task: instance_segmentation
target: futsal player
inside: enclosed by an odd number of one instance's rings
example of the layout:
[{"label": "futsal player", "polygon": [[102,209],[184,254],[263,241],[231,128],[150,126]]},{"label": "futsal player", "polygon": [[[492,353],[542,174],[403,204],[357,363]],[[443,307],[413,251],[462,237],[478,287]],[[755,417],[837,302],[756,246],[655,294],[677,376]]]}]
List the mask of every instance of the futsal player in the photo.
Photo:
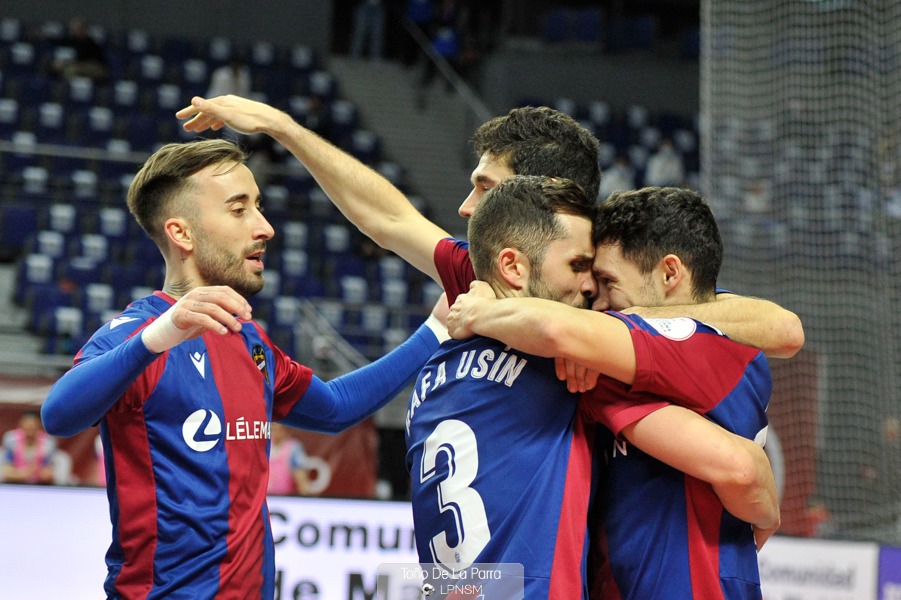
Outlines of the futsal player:
[{"label": "futsal player", "polygon": [[[606,455],[607,469],[599,493],[603,513],[599,539],[607,557],[591,598],[649,600],[738,599],[761,598],[756,551],[780,524],[773,473],[757,473],[769,479],[771,486],[749,485],[761,463],[736,462],[726,473],[710,474],[716,457],[742,445],[750,456],[763,454],[772,381],[765,357],[756,349],[738,344],[702,322],[684,318],[660,320],[614,312],[589,312],[538,299],[496,299],[491,285],[477,282],[470,293],[459,297],[449,315],[449,330],[455,338],[476,334],[494,337],[518,350],[548,357],[562,356],[604,373],[596,388],[584,396],[582,412],[607,426]],[[597,253],[594,266],[612,309],[704,302],[713,297],[723,252],[718,229],[711,211],[696,192],[674,188],[649,188],[615,194],[600,206],[595,226]],[[702,432],[685,422],[670,402],[688,407],[741,438],[713,430]],[[653,457],[668,455],[667,465]],[[688,445],[676,433],[691,437]]]},{"label": "futsal player", "polygon": [[[191,104],[175,115],[186,120],[184,129],[196,132],[228,126],[242,133],[266,133],[287,148],[308,170],[342,213],[377,244],[394,252],[444,287],[452,304],[457,294],[466,292],[474,278],[466,241],[452,240],[447,232],[423,216],[396,187],[374,170],[294,121],[288,114],[265,104],[232,95],[209,99],[194,97]],[[568,178],[580,185],[591,200],[596,199],[599,185],[598,144],[593,135],[567,115],[546,107],[523,107],[486,122],[475,131],[473,143],[479,161],[471,176],[473,188],[458,210],[467,219],[487,191],[513,174]],[[803,325],[795,314],[767,300],[719,293],[715,301],[680,308],[658,307],[647,311],[654,316],[691,316],[717,327],[733,339],[762,349],[770,357],[792,357],[804,343]]]},{"label": "futsal player", "polygon": [[273,543],[266,501],[272,421],[323,432],[337,432],[358,422],[391,400],[414,376],[438,346],[439,327],[432,320],[395,351],[370,365],[326,383],[277,347],[252,317],[247,298],[262,289],[266,247],[275,232],[262,213],[262,197],[241,149],[224,139],[165,145],[149,158],[128,188],[128,208],[162,252],[167,266],[162,290],[135,301],[97,331],[75,357],[74,366],[55,383],[41,409],[47,432],[67,437],[100,423],[113,539],[106,556],[108,572],[104,586],[107,598],[273,599],[275,573]]}]

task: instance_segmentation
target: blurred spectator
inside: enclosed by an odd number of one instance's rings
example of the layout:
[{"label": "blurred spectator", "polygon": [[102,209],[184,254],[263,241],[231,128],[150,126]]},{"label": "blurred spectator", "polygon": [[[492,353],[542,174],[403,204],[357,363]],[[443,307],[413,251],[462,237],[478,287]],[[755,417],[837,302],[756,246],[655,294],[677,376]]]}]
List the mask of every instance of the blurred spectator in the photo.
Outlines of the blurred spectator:
[{"label": "blurred spectator", "polygon": [[644,182],[645,186],[680,186],[684,184],[685,174],[683,159],[675,148],[671,139],[663,138],[656,152],[648,159]]},{"label": "blurred spectator", "polygon": [[223,95],[233,94],[248,98],[251,93],[251,77],[249,69],[242,58],[236,55],[231,58],[228,64],[223,65],[212,71],[207,97],[212,98]]},{"label": "blurred spectator", "polygon": [[59,40],[59,46],[71,48],[73,52],[71,58],[59,60],[53,63],[53,70],[67,78],[79,77],[86,77],[94,79],[105,79],[108,75],[108,64],[104,48],[89,34],[85,21],[79,18],[75,18],[70,21],[68,35]]},{"label": "blurred spectator", "polygon": [[[252,84],[250,70],[242,56],[235,54],[230,58],[229,62],[215,69],[210,76],[210,84],[206,94],[208,98],[232,94],[243,97],[252,97]],[[229,128],[223,128],[222,133],[223,137],[234,141],[245,148],[251,155],[249,166],[258,174],[261,183],[265,185],[265,176],[269,164],[277,160],[271,138],[263,134],[246,135],[235,131]]]},{"label": "blurred spectator", "polygon": [[611,166],[603,171],[599,192],[599,200],[604,201],[613,191],[627,191],[635,188],[635,174],[626,156],[619,153]]},{"label": "blurred spectator", "polygon": [[350,51],[351,58],[358,59],[363,58],[364,48],[368,50],[369,58],[373,60],[381,60],[383,55],[385,28],[385,8],[383,0],[361,0],[354,10],[353,26]]},{"label": "blurred spectator", "polygon": [[268,488],[268,493],[278,495],[311,495],[311,480],[308,465],[309,459],[301,442],[291,435],[286,426],[273,422],[271,425],[270,470]]},{"label": "blurred spectator", "polygon": [[57,451],[55,439],[44,431],[38,411],[30,410],[22,414],[18,422],[18,427],[5,433],[2,440],[4,457],[2,473],[3,481],[12,483],[45,484],[55,483],[58,477],[54,469],[55,465],[54,460]]},{"label": "blurred spectator", "polygon": [[[408,23],[418,28],[427,36],[432,20],[434,11],[431,0],[407,0],[406,3],[404,17]],[[417,41],[410,35],[405,33],[401,38],[401,58],[405,66],[412,67],[422,55],[421,49]]]}]

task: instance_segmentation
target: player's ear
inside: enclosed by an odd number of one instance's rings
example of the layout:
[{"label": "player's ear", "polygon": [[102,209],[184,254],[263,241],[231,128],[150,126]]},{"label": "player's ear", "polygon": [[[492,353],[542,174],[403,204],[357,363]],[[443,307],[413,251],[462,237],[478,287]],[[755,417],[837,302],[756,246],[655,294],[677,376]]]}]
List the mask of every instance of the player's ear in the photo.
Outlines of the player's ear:
[{"label": "player's ear", "polygon": [[174,217],[167,220],[164,225],[164,231],[168,240],[179,249],[183,251],[193,251],[194,239],[191,227],[186,220],[180,217]]},{"label": "player's ear", "polygon": [[498,275],[501,281],[514,290],[521,290],[526,288],[530,271],[530,263],[523,253],[518,250],[511,248],[505,248],[499,253],[496,265],[497,265]]},{"label": "player's ear", "polygon": [[679,257],[673,254],[668,254],[661,259],[659,264],[660,270],[660,275],[663,279],[663,282],[666,293],[669,293],[677,287],[685,277],[687,273],[684,265]]}]

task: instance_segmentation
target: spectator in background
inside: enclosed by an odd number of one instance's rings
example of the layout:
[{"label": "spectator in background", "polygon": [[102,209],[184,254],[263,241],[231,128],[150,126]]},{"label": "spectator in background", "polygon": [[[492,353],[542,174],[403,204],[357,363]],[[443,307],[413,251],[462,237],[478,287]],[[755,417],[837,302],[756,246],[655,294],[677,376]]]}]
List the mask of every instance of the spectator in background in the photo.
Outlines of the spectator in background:
[{"label": "spectator in background", "polygon": [[55,483],[54,460],[57,451],[55,439],[43,430],[39,412],[30,409],[21,415],[17,428],[6,432],[3,437],[3,481],[11,483],[40,484],[51,484]]},{"label": "spectator in background", "polygon": [[270,471],[267,493],[277,495],[309,495],[311,487],[310,471],[308,467],[309,460],[302,443],[291,435],[286,426],[275,422],[271,424]]},{"label": "spectator in background", "polygon": [[644,182],[645,186],[674,186],[678,187],[684,185],[685,173],[683,159],[676,149],[671,139],[663,138],[660,143],[657,151],[648,160]]},{"label": "spectator in background", "polygon": [[[211,75],[208,94],[227,95],[250,96],[252,84],[250,70],[242,56],[235,54],[230,58],[229,62],[215,69]],[[267,135],[246,135],[230,129],[225,129],[222,136],[237,143],[246,149],[250,155],[248,162],[250,168],[256,173],[260,173],[261,181],[265,185],[264,175],[267,171],[268,164],[276,161],[273,146]]]},{"label": "spectator in background", "polygon": [[208,93],[212,95],[222,95],[233,94],[243,96],[249,96],[251,92],[251,77],[249,69],[242,58],[236,55],[231,58],[228,64],[223,65],[219,67],[212,72]]},{"label": "spectator in background", "polygon": [[92,79],[105,79],[109,73],[105,50],[88,32],[85,21],[80,18],[73,18],[69,24],[69,32],[67,36],[59,40],[59,46],[71,48],[74,55],[69,59],[56,61],[52,66],[55,72],[67,78],[80,77],[88,77]]},{"label": "spectator in background", "polygon": [[350,57],[356,60],[363,58],[364,48],[368,49],[369,59],[374,60],[381,60],[383,55],[385,28],[385,8],[383,0],[360,0],[354,11],[353,26],[350,51]]},{"label": "spectator in background", "polygon": [[[433,16],[433,8],[431,0],[407,0],[405,8],[404,17],[407,24],[418,28],[427,36]],[[402,47],[401,52],[401,59],[406,67],[413,67],[422,55],[421,49],[418,43],[410,34],[406,33],[401,36]]]},{"label": "spectator in background", "polygon": [[605,200],[612,192],[619,191],[627,191],[635,189],[635,174],[627,157],[622,154],[617,154],[613,164],[609,168],[604,170],[600,186],[598,200]]}]

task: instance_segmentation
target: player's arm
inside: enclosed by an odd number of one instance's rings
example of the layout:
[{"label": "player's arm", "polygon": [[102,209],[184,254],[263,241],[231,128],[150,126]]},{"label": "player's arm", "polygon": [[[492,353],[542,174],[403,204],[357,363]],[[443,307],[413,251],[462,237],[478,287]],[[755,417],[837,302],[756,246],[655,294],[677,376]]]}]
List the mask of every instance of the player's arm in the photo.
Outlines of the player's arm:
[{"label": "player's arm", "polygon": [[692,411],[675,405],[668,405],[623,428],[620,435],[649,455],[693,477],[710,483],[726,509],[734,516],[753,525],[759,548],[780,526],[780,513],[775,479],[768,459],[762,447],[753,441],[730,432]]},{"label": "player's arm", "polygon": [[626,325],[619,319],[606,314],[577,308],[558,302],[536,298],[512,298],[496,299],[489,285],[478,280],[472,284],[469,292],[458,296],[448,315],[448,330],[452,337],[459,339],[476,334],[499,340],[512,347],[537,356],[568,359],[588,368],[629,384],[635,380],[636,361],[632,337]]},{"label": "player's arm", "polygon": [[286,113],[262,103],[230,95],[212,99],[192,98],[192,104],[175,114],[179,119],[190,119],[183,125],[186,130],[196,132],[228,126],[240,132],[249,134],[260,133],[268,134],[292,153],[307,169],[339,210],[366,235],[381,246],[396,253],[412,265],[440,283],[433,256],[437,242],[450,235],[423,216],[398,189],[379,173],[299,124]]},{"label": "player's arm", "polygon": [[194,288],[170,308],[135,335],[106,351],[80,361],[56,382],[42,405],[41,416],[45,430],[56,437],[70,437],[97,423],[113,406],[140,374],[166,350],[210,330],[223,336],[241,330],[242,326],[234,315],[250,319],[250,306],[237,292],[225,286]]},{"label": "player's arm", "polygon": [[796,314],[768,300],[725,293],[716,295],[716,301],[689,305],[678,305],[651,307],[634,307],[623,312],[634,313],[646,318],[688,317],[715,327],[737,342],[760,349],[767,356],[773,358],[790,358],[800,350],[804,343],[804,333],[802,323]]},{"label": "player's arm", "polygon": [[309,387],[281,421],[290,426],[333,434],[338,433],[362,421],[390,402],[407,385],[411,382],[443,341],[449,339],[444,322],[447,309],[446,299],[443,294],[437,302],[429,318],[405,342],[389,353],[372,363],[326,382],[314,376]]}]

